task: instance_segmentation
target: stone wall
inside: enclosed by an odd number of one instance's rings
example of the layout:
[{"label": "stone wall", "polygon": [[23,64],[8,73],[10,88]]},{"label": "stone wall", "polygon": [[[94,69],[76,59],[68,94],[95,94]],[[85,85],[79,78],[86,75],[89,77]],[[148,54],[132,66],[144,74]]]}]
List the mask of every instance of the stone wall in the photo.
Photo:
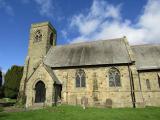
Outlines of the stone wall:
[{"label": "stone wall", "polygon": [[[30,57],[28,69],[28,76],[30,76],[34,70],[38,65],[43,58],[47,53],[50,47],[51,47],[50,42],[50,34],[53,33],[54,33],[53,40],[54,38],[53,46],[55,46],[56,36],[56,31],[51,26],[48,22],[43,22],[45,23],[33,24],[32,25],[30,31],[30,38],[29,42],[28,55]],[[40,30],[42,35],[42,40],[37,42],[35,42],[35,35],[37,30]]]},{"label": "stone wall", "polygon": [[[75,77],[76,69],[60,69],[54,70],[55,73],[58,78],[62,83],[62,99],[63,103],[71,104],[75,105],[77,104],[81,104],[81,98],[85,96],[88,100],[88,105],[90,106],[94,106],[96,105],[101,106],[105,106],[106,104],[106,99],[111,99],[112,101],[112,107],[131,107],[133,106],[131,96],[130,78],[129,73],[128,66],[113,66],[115,67],[120,71],[121,81],[121,87],[109,87],[109,79],[108,72],[111,67],[102,67],[88,68],[84,68],[84,70],[86,74],[86,87],[78,88],[75,87]],[[96,78],[98,85],[98,89],[96,90],[93,89],[93,85],[95,78]],[[94,100],[94,97],[97,97],[97,100]]]},{"label": "stone wall", "polygon": [[[40,63],[42,63],[43,58],[44,58],[51,46],[55,46],[56,42],[56,31],[53,27],[49,22],[43,22],[41,23],[33,24],[31,25],[30,34],[29,42],[28,53],[24,66],[23,76],[21,80],[19,92],[19,100],[21,100],[23,95],[24,96],[25,96],[24,92],[26,87],[26,85],[25,85],[28,80],[32,75],[33,73],[37,68]],[[40,41],[36,41],[35,43],[36,36],[36,33],[39,29],[40,31],[42,36]],[[52,39],[53,41],[53,45],[50,44],[50,40]],[[49,38],[51,37],[51,33],[53,33],[53,38]]]},{"label": "stone wall", "polygon": [[27,97],[26,100],[26,107],[29,107],[34,106],[35,102],[35,86],[38,81],[42,81],[45,85],[46,91],[46,99],[44,103],[44,106],[51,106],[53,101],[53,88],[54,90],[53,86],[54,82],[52,78],[48,72],[46,70],[43,64],[40,64],[40,65],[37,69],[33,74],[29,80],[28,81],[26,85],[26,89],[25,93]]},{"label": "stone wall", "polygon": [[[146,105],[147,106],[160,106],[160,88],[158,82],[158,77],[157,73],[159,72],[160,74],[160,71],[150,71],[148,72],[140,72],[139,74],[141,86],[143,98]],[[147,78],[150,82],[150,89],[147,88],[146,82]]]},{"label": "stone wall", "polygon": [[[136,70],[134,72],[134,66],[130,66],[130,67],[123,65],[125,66],[113,66],[115,67],[120,71],[121,81],[121,86],[119,87],[110,87],[109,84],[109,76],[108,72],[111,67],[103,67],[85,68],[81,68],[85,71],[86,75],[86,87],[78,88],[76,86],[76,79],[75,75],[76,73],[76,69],[57,69],[53,70],[55,74],[58,78],[59,80],[62,84],[62,103],[67,104],[76,105],[80,105],[82,104],[82,100],[84,97],[87,98],[87,105],[90,106],[95,106],[108,107],[108,106],[106,102],[107,101],[109,100],[111,105],[109,107],[133,107],[133,103],[131,95],[131,79],[129,71],[131,70],[132,71],[132,75],[134,86],[135,101],[136,107],[153,106],[160,106],[160,101],[159,103],[160,95],[160,90],[158,82],[157,72],[143,72],[139,73],[139,79]],[[43,66],[43,64],[42,63],[34,73],[27,83],[26,91],[27,99],[26,106],[29,107],[34,105],[35,95],[35,84],[40,80],[41,80],[45,83],[46,87],[46,100],[44,104],[47,105],[51,106],[53,102],[53,87],[54,81],[53,79],[46,70]],[[150,90],[147,89],[146,80],[147,79],[149,79],[151,88]],[[95,86],[95,80],[97,83],[96,89]]]}]

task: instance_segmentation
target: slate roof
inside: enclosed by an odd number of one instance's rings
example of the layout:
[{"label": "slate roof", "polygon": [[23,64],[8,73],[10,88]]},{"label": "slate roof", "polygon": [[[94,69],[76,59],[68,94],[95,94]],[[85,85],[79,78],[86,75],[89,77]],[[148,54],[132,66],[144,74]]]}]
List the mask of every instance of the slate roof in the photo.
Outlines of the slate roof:
[{"label": "slate roof", "polygon": [[136,46],[131,46],[132,49],[134,53],[136,60],[136,66],[138,70],[147,70],[156,69],[160,69],[160,45],[134,45]]},{"label": "slate roof", "polygon": [[102,65],[113,64],[130,63],[132,62],[130,59],[124,38],[117,38],[119,39],[105,40],[95,41],[91,42],[79,43],[67,45],[59,46],[55,46],[50,49],[45,58],[44,61],[45,64],[51,67],[70,67],[77,66],[96,65]]}]

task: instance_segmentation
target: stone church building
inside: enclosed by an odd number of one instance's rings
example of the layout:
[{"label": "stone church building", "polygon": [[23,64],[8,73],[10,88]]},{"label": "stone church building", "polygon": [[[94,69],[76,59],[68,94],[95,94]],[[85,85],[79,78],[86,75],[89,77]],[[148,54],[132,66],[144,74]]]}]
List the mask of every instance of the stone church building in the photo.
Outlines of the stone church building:
[{"label": "stone church building", "polygon": [[49,106],[60,103],[65,104],[76,105],[80,105],[85,103],[88,106],[115,107],[135,107],[156,106],[160,106],[160,45],[140,45],[130,46],[128,42],[126,37],[109,40],[102,40],[90,42],[70,44],[71,45],[56,45],[56,40],[57,36],[55,28],[48,22],[42,22],[44,23],[31,24],[28,54],[26,58],[23,75],[20,86],[20,97],[25,97],[26,107],[30,107],[38,105]]}]

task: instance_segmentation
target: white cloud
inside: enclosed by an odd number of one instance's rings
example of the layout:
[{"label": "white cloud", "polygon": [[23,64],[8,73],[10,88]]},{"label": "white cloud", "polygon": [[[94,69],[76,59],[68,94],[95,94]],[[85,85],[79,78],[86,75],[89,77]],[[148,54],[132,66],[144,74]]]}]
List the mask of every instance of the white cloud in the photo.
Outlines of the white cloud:
[{"label": "white cloud", "polygon": [[71,27],[75,27],[78,28],[79,31],[81,35],[88,35],[95,32],[103,22],[106,18],[117,19],[117,20],[120,19],[119,11],[120,7],[119,6],[115,6],[118,8],[114,8],[114,6],[110,4],[105,3],[107,2],[95,0],[92,5],[88,14],[86,15],[82,14],[76,15],[72,17],[71,26]]},{"label": "white cloud", "polygon": [[2,73],[6,73],[8,71],[3,69],[2,68],[0,65],[0,71],[2,71]]},{"label": "white cloud", "polygon": [[2,9],[9,15],[14,16],[14,12],[12,7],[7,3],[6,2],[5,0],[0,0],[0,9]]},{"label": "white cloud", "polygon": [[38,7],[38,10],[41,16],[52,17],[53,17],[53,8],[54,10],[53,4],[53,0],[21,0],[22,3],[27,4],[31,3],[32,2],[36,3],[36,7]]},{"label": "white cloud", "polygon": [[[114,6],[112,4],[108,4],[106,1],[100,0],[102,1],[94,0],[92,6],[91,5],[89,16],[100,17],[101,18],[110,17],[115,18],[119,18],[120,12],[120,6],[122,5]],[[115,8],[116,6],[116,10]]]},{"label": "white cloud", "polygon": [[52,17],[53,15],[53,3],[52,2],[54,1],[50,0],[34,0],[39,6],[40,10],[40,13],[43,17],[44,16]]},{"label": "white cloud", "polygon": [[151,39],[153,43],[154,42],[160,42],[160,9],[159,11],[160,7],[160,0],[149,0],[146,6],[145,5],[144,14],[140,17],[138,25],[145,30],[146,30],[146,34],[144,34],[145,38],[146,41],[149,42],[150,42]]},{"label": "white cloud", "polygon": [[160,0],[148,0],[147,4],[145,5],[143,13],[139,16],[137,23],[133,24],[132,21],[122,18],[121,13],[121,5],[115,6],[104,1],[94,0],[90,9],[88,13],[81,13],[72,17],[70,27],[75,30],[79,33],[79,36],[75,37],[71,42],[70,40],[71,43],[76,42],[81,42],[94,40],[105,39],[116,38],[126,36],[131,44],[135,44],[154,43],[160,43],[160,23],[159,25],[160,17],[160,9],[159,11],[160,5]]},{"label": "white cloud", "polygon": [[2,69],[2,73],[6,74],[5,73],[8,71],[3,69]]},{"label": "white cloud", "polygon": [[67,32],[64,30],[62,30],[61,33],[64,38],[67,38]]}]

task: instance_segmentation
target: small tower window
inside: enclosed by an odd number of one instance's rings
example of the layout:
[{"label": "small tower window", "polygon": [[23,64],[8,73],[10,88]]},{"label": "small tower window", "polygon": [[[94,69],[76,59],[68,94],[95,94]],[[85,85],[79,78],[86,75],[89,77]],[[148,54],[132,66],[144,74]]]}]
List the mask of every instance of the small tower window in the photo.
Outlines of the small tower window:
[{"label": "small tower window", "polygon": [[42,34],[40,30],[37,30],[35,34],[35,42],[38,42],[42,40]]},{"label": "small tower window", "polygon": [[86,78],[85,73],[83,69],[78,69],[76,72],[76,76],[75,74],[76,78],[76,87],[85,87],[86,85]]},{"label": "small tower window", "polygon": [[148,90],[151,90],[150,82],[149,79],[146,79],[146,85]]},{"label": "small tower window", "polygon": [[114,67],[112,67],[111,69],[110,67],[109,74],[109,86],[112,87],[120,87],[121,85],[120,77],[120,73],[118,69]]},{"label": "small tower window", "polygon": [[53,45],[53,33],[51,33],[50,36],[50,45]]}]

